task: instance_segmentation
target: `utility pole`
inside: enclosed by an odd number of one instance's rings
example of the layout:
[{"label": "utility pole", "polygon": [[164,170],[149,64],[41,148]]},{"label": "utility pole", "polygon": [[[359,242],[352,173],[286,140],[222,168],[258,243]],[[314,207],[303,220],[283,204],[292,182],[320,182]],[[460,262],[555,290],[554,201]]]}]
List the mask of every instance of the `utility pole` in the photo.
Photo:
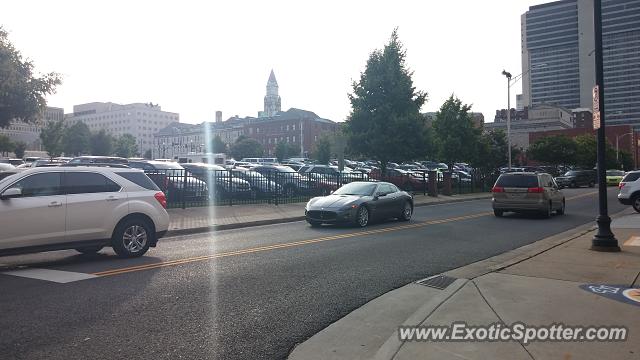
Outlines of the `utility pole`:
[{"label": "utility pole", "polygon": [[602,26],[601,0],[594,0],[595,55],[596,84],[593,93],[594,128],[597,128],[597,176],[599,191],[599,214],[596,219],[598,229],[592,240],[591,250],[607,252],[619,252],[620,248],[617,240],[612,232],[610,227],[611,219],[608,214],[606,175],[606,163],[605,150],[606,146],[605,127],[605,115],[604,90],[605,92],[603,61]]}]

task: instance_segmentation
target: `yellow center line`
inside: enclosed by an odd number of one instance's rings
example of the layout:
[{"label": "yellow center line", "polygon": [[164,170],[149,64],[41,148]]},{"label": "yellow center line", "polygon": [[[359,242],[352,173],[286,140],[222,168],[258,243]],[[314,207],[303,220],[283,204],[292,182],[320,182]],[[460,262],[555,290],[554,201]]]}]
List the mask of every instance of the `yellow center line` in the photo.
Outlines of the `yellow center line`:
[{"label": "yellow center line", "polygon": [[[296,247],[330,241],[336,240],[389,232],[447,223],[477,218],[486,216],[493,215],[493,212],[484,212],[474,214],[449,218],[433,220],[411,224],[380,229],[368,230],[304,240],[238,250],[174,260],[163,261],[156,263],[120,268],[93,273],[93,275],[100,276],[110,276],[133,272],[186,264],[220,258],[243,255],[280,249]],[[567,198],[567,200],[572,200],[597,194],[597,192],[592,192]]]}]

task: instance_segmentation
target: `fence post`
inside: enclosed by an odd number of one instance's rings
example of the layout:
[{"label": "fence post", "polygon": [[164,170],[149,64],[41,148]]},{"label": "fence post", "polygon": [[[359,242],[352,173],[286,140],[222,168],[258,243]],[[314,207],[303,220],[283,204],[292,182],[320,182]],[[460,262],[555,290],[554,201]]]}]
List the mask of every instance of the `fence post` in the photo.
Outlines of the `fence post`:
[{"label": "fence post", "polygon": [[[275,172],[269,172],[270,175],[273,174],[275,179],[274,178],[274,182],[277,186],[278,182],[277,180],[279,172],[277,171]],[[275,199],[274,197],[275,203],[275,205],[278,206],[279,204],[279,197],[276,190],[275,194],[274,192]],[[284,187],[282,187],[283,192],[284,191]]]},{"label": "fence post", "polygon": [[227,173],[229,181],[229,189],[228,193],[229,199],[229,206],[232,206],[233,204],[233,188],[232,175],[231,170],[227,169]]},{"label": "fence post", "polygon": [[187,179],[187,170],[185,169],[183,169],[183,184],[181,193],[182,201],[182,209],[185,209],[186,207],[186,199]]},{"label": "fence post", "polygon": [[426,196],[427,187],[426,172],[424,171],[422,171],[422,175],[423,179],[422,178],[423,190],[423,196]]}]

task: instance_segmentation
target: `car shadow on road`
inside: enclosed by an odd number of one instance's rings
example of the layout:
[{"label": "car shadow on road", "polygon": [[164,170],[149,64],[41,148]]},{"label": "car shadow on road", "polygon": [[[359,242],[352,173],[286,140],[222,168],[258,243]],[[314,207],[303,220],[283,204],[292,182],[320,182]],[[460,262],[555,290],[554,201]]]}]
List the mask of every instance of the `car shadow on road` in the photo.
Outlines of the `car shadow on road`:
[{"label": "car shadow on road", "polygon": [[77,253],[73,250],[67,250],[24,255],[0,257],[0,271],[6,271],[24,268],[44,268],[61,267],[75,265],[96,265],[100,272],[107,264],[119,265],[117,267],[128,266],[146,265],[161,262],[162,259],[151,256],[144,256],[137,258],[132,258],[126,259],[120,258],[110,249],[104,249],[99,252],[94,254],[81,254]]}]

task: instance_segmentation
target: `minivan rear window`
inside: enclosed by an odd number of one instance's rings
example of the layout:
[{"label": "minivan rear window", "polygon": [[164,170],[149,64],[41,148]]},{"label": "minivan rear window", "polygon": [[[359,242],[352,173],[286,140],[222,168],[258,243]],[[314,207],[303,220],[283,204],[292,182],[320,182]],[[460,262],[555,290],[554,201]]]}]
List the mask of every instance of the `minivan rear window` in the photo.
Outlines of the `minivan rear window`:
[{"label": "minivan rear window", "polygon": [[536,175],[503,175],[499,177],[496,186],[502,187],[519,188],[525,188],[538,187],[538,179]]},{"label": "minivan rear window", "polygon": [[633,182],[639,179],[640,177],[640,172],[636,172],[632,173],[628,173],[623,179],[622,182]]},{"label": "minivan rear window", "polygon": [[116,174],[146,189],[160,191],[158,187],[148,176],[141,172],[116,172]]}]

